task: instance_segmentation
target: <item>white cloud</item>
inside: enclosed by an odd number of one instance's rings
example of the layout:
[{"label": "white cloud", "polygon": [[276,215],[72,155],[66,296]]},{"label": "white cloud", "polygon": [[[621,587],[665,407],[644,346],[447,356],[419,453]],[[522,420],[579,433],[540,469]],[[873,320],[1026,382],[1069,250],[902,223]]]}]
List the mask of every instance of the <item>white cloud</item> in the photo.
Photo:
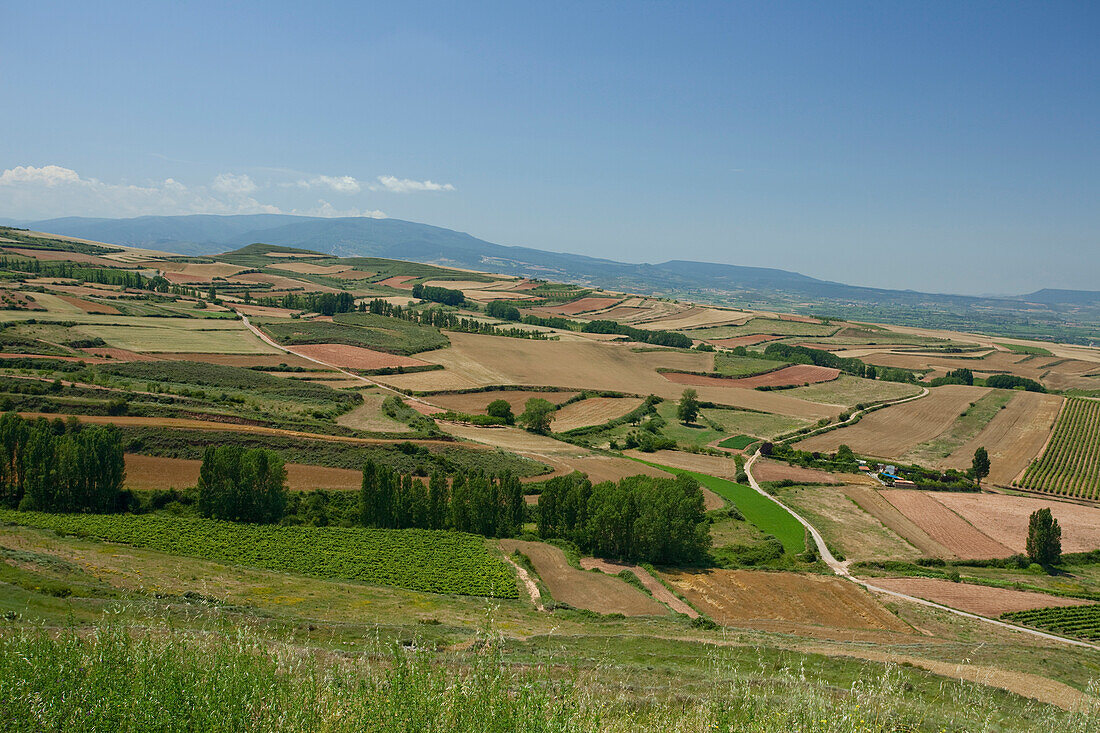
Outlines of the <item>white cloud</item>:
[{"label": "white cloud", "polygon": [[11,169],[4,170],[0,177],[0,185],[15,185],[28,183],[52,186],[64,183],[79,182],[79,175],[73,170],[54,165],[48,165],[36,168],[32,166],[17,166]]},{"label": "white cloud", "polygon": [[406,193],[428,191],[454,191],[455,187],[449,183],[444,184],[436,183],[430,180],[418,181],[410,179],[402,179],[392,176],[378,176],[379,186],[372,186],[372,190],[384,190],[397,193]]},{"label": "white cloud", "polygon": [[230,173],[222,173],[215,177],[214,181],[211,187],[216,191],[228,194],[248,194],[255,191],[257,187],[251,177],[246,174],[237,175]]},{"label": "white cloud", "polygon": [[317,205],[313,208],[301,210],[297,209],[290,212],[298,215],[324,217],[361,217],[381,219],[388,218],[384,211],[376,210],[363,210],[354,208],[342,210],[338,209],[328,202],[323,200],[318,200]]},{"label": "white cloud", "polygon": [[351,176],[331,176],[320,175],[307,179],[300,180],[296,183],[299,187],[311,189],[321,187],[326,187],[338,193],[357,193],[361,191],[361,185],[359,181]]}]

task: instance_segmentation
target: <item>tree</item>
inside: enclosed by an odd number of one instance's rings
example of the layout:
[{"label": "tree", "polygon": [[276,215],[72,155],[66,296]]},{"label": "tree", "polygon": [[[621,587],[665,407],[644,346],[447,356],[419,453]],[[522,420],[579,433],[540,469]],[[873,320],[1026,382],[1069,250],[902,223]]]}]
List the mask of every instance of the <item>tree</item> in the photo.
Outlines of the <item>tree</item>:
[{"label": "tree", "polygon": [[696,389],[688,388],[683,391],[677,410],[678,419],[683,423],[687,424],[694,423],[699,413],[699,403]]},{"label": "tree", "polygon": [[488,404],[486,411],[488,415],[502,420],[509,425],[514,424],[515,418],[510,403],[502,399],[497,399]]},{"label": "tree", "polygon": [[520,311],[514,306],[500,300],[490,301],[485,310],[487,316],[509,321],[519,321],[521,317]]},{"label": "tree", "polygon": [[1048,568],[1058,563],[1061,556],[1061,529],[1057,520],[1053,517],[1049,508],[1042,508],[1030,515],[1026,551],[1029,558],[1034,562]]},{"label": "tree", "polygon": [[525,404],[525,410],[518,418],[518,422],[526,427],[528,431],[539,434],[545,434],[549,433],[555,407],[551,402],[541,398],[531,398]]},{"label": "tree", "polygon": [[982,480],[988,476],[990,471],[990,462],[987,451],[984,447],[979,447],[975,452],[972,463],[972,473],[977,484],[980,486]]},{"label": "tree", "polygon": [[199,511],[204,516],[222,520],[261,523],[272,523],[282,518],[287,504],[286,472],[282,458],[272,451],[261,449],[243,449],[239,446],[238,445],[210,446],[205,450],[199,478]]}]

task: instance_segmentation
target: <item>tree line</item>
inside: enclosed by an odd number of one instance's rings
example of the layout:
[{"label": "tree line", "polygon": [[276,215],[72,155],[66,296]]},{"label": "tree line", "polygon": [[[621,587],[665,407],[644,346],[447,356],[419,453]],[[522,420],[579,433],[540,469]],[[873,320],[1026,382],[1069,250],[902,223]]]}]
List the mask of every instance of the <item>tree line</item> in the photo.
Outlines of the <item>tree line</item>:
[{"label": "tree line", "polygon": [[431,307],[417,310],[396,305],[382,299],[374,299],[368,302],[360,304],[360,310],[387,317],[395,318],[424,325],[452,331],[537,340],[548,340],[552,336],[545,333],[517,328],[504,328],[437,307]]},{"label": "tree line", "polygon": [[120,432],[113,426],[87,426],[75,421],[66,422],[41,420],[28,421],[15,413],[9,412],[0,417],[0,500],[4,505],[26,511],[106,513],[121,510],[125,502],[122,488],[125,475],[124,453]]},{"label": "tree line", "polygon": [[452,306],[460,306],[466,301],[461,290],[452,289],[436,286],[428,286],[418,283],[413,285],[412,290],[412,297],[420,299]]},{"label": "tree line", "polygon": [[289,309],[316,312],[326,316],[353,311],[356,307],[354,296],[348,292],[337,293],[288,293],[280,297],[265,297],[255,300],[259,305],[271,307],[279,307]]},{"label": "tree line", "polygon": [[654,345],[681,348],[691,348],[693,342],[691,338],[683,334],[669,331],[650,331],[636,328],[610,320],[595,320],[584,324],[580,331],[587,333],[615,334],[627,336],[631,340]]},{"label": "tree line", "polygon": [[518,478],[510,474],[494,477],[479,471],[454,473],[448,486],[447,477],[441,473],[432,474],[426,486],[420,477],[400,474],[392,468],[369,461],[364,468],[359,498],[359,521],[362,526],[398,529],[411,528],[434,529],[448,529],[494,537],[512,536],[519,532],[523,524],[526,508],[522,486]]},{"label": "tree line", "polygon": [[537,532],[544,539],[564,539],[574,543],[583,551],[602,557],[665,564],[697,564],[705,561],[711,542],[700,484],[691,477],[681,475],[675,479],[657,478],[642,475],[624,478],[617,483],[605,482],[593,485],[585,475],[577,473],[549,480],[539,497]]}]

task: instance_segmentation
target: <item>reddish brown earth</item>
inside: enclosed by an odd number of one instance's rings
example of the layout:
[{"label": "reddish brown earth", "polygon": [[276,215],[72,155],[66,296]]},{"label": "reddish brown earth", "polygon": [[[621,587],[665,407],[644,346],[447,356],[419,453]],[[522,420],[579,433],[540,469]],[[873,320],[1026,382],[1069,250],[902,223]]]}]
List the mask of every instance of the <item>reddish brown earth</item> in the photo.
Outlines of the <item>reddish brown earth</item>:
[{"label": "reddish brown earth", "polygon": [[959,557],[967,559],[988,559],[1009,557],[1016,551],[998,542],[982,532],[927,493],[914,490],[891,489],[880,492],[883,497],[927,534]]},{"label": "reddish brown earth", "polygon": [[667,605],[675,612],[684,614],[691,618],[696,618],[700,615],[689,605],[679,598],[658,580],[642,568],[636,565],[620,562],[590,557],[580,559],[581,568],[588,570],[595,569],[609,575],[617,575],[625,569],[635,575],[655,599]]},{"label": "reddish brown earth", "polygon": [[837,484],[842,483],[833,474],[770,460],[758,460],[753,467],[753,475],[759,481],[767,482],[788,480],[807,484],[818,483]]},{"label": "reddish brown earth", "polygon": [[574,315],[590,311],[602,310],[613,306],[618,303],[622,302],[622,298],[585,297],[562,305],[552,306],[543,306],[531,309],[535,311],[539,311],[564,315]]},{"label": "reddish brown earth", "polygon": [[71,296],[55,294],[55,297],[71,305],[78,307],[86,313],[116,315],[121,314],[119,310],[112,306],[94,302]]},{"label": "reddish brown earth", "polygon": [[[149,456],[134,454],[125,454],[126,474],[126,487],[137,490],[163,490],[173,488],[182,489],[197,485],[201,460]],[[336,490],[359,490],[362,480],[362,472],[353,470],[300,464],[287,463],[287,488],[296,491],[310,491],[315,489]]]},{"label": "reddish brown earth", "polygon": [[918,597],[965,611],[989,617],[997,617],[1004,613],[1040,608],[1085,605],[1091,601],[1054,596],[1043,593],[1022,591],[1004,588],[990,587],[930,578],[868,578],[872,585]]},{"label": "reddish brown earth", "polygon": [[375,284],[401,289],[411,290],[413,286],[408,282],[417,278],[414,276],[410,276],[400,275],[398,276],[392,276],[379,281]]},{"label": "reddish brown earth", "polygon": [[295,352],[310,358],[317,359],[325,363],[343,368],[367,370],[387,368],[423,366],[428,363],[413,358],[391,354],[360,347],[338,344],[309,344],[293,346]]}]

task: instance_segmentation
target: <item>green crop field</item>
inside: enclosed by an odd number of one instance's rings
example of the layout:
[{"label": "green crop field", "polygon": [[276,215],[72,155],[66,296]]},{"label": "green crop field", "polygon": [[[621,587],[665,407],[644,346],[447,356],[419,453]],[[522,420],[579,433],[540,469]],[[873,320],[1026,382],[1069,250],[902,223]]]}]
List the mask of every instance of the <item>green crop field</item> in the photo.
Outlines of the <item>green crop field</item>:
[{"label": "green crop field", "polygon": [[1001,618],[1016,623],[1039,628],[1059,634],[1089,639],[1100,639],[1100,604],[1079,606],[1058,607],[1021,611],[1004,614]]},{"label": "green crop field", "polygon": [[777,361],[753,357],[743,357],[723,352],[716,352],[714,371],[725,376],[746,377],[773,371],[788,366],[788,362]]},{"label": "green crop field", "polygon": [[178,555],[199,557],[220,562],[328,578],[338,578],[429,592],[508,598],[519,597],[515,580],[505,561],[491,554],[482,536],[446,531],[248,525],[210,520],[150,515],[70,515],[0,510],[0,522],[53,530],[62,533],[135,546]]},{"label": "green crop field", "polygon": [[758,493],[750,487],[721,478],[646,462],[651,465],[674,474],[691,476],[723,498],[733,503],[747,520],[764,532],[772,535],[779,540],[787,554],[793,555],[805,552],[805,529],[791,514],[774,501]]},{"label": "green crop field", "polygon": [[395,318],[359,312],[336,314],[333,322],[290,320],[260,320],[259,325],[278,342],[289,345],[300,344],[335,343],[372,349],[397,354],[408,355],[449,346],[449,341],[438,329]]},{"label": "green crop field", "polygon": [[848,408],[853,408],[860,403],[871,403],[902,398],[918,394],[922,388],[918,385],[865,379],[842,373],[836,380],[806,386],[784,391],[784,395],[819,403],[843,405]]},{"label": "green crop field", "polygon": [[1070,397],[1066,402],[1057,420],[1053,434],[1043,454],[1029,466],[1019,484],[1023,488],[1066,496],[1095,499],[1100,495],[1100,401]]},{"label": "green crop field", "polygon": [[744,435],[737,435],[735,436],[731,436],[717,444],[721,447],[742,450],[757,440],[758,439],[752,436]]}]

